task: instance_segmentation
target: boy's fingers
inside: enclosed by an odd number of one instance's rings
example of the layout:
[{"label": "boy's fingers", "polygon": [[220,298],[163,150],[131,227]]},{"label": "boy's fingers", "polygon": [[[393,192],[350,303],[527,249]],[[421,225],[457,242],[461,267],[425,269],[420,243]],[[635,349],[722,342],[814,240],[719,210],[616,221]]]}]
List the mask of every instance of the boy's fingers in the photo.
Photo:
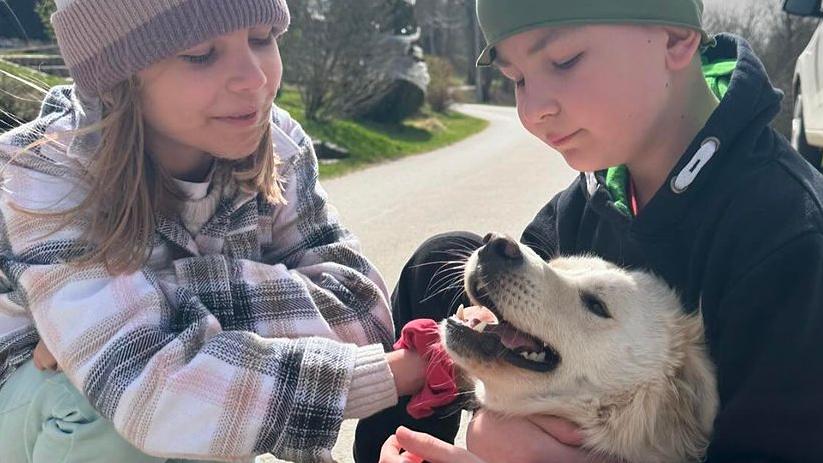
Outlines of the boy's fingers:
[{"label": "boy's fingers", "polygon": [[387,440],[382,447],[380,457],[380,463],[423,463],[423,459],[407,452],[404,452],[395,435],[391,435]]},{"label": "boy's fingers", "polygon": [[426,463],[425,459],[414,454],[409,452],[404,452],[401,456],[401,463]]},{"label": "boy's fingers", "polygon": [[397,441],[402,448],[413,454],[418,455],[430,463],[482,463],[479,459],[471,455],[468,451],[460,449],[454,446],[427,434],[412,431],[404,427],[399,427],[396,432]]},{"label": "boy's fingers", "polygon": [[391,435],[382,446],[380,456],[380,463],[400,462],[399,458],[398,458],[401,452],[401,448],[397,440],[395,435]]}]

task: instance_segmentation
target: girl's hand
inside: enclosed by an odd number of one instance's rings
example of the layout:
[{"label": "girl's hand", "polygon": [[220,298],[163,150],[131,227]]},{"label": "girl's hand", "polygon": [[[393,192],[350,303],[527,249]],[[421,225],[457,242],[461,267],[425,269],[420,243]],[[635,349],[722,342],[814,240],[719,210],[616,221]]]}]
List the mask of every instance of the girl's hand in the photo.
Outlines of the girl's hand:
[{"label": "girl's hand", "polygon": [[386,358],[394,378],[398,396],[408,396],[416,394],[421,390],[425,383],[426,362],[418,353],[405,349],[400,349],[386,354]]},{"label": "girl's hand", "polygon": [[55,359],[42,341],[39,341],[33,352],[33,360],[36,368],[42,371],[44,370],[61,371],[61,369]]},{"label": "girl's hand", "polygon": [[447,443],[427,434],[412,431],[404,427],[399,427],[394,435],[390,436],[383,446],[381,452],[380,463],[421,463],[425,461],[431,463],[486,463],[479,458],[473,455],[468,451]]},{"label": "girl's hand", "polygon": [[[457,398],[459,393],[454,364],[452,360],[448,355],[441,341],[439,324],[431,319],[415,319],[406,324],[402,329],[400,337],[393,345],[396,353],[405,351],[415,353],[423,363],[419,367],[419,373],[422,377],[422,383],[416,385],[417,389],[411,393],[412,397],[406,408],[409,415],[417,420],[430,416],[435,413],[437,409],[453,403]],[[392,362],[392,358],[388,357],[389,365],[395,375],[395,380],[399,395],[402,395],[401,383],[398,381],[397,370]]]},{"label": "girl's hand", "polygon": [[574,424],[556,417],[540,416],[525,418],[509,418],[487,411],[480,410],[476,412],[469,426],[467,437],[467,446],[474,454],[490,463],[516,462],[521,463],[541,463],[559,461],[570,463],[607,462],[578,447],[582,444],[582,435]]}]

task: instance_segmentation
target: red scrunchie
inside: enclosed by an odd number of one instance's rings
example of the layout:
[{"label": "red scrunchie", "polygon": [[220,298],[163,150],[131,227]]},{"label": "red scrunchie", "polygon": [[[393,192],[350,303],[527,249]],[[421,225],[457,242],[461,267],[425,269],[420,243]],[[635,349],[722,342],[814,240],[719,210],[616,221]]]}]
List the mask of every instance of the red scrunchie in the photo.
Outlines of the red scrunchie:
[{"label": "red scrunchie", "polygon": [[416,352],[422,357],[426,364],[426,380],[422,389],[412,397],[407,406],[407,411],[415,420],[431,416],[436,408],[447,405],[456,399],[458,390],[455,378],[454,363],[442,345],[437,323],[430,319],[417,319],[406,324],[402,330],[400,338],[393,346],[395,350],[406,349]]}]

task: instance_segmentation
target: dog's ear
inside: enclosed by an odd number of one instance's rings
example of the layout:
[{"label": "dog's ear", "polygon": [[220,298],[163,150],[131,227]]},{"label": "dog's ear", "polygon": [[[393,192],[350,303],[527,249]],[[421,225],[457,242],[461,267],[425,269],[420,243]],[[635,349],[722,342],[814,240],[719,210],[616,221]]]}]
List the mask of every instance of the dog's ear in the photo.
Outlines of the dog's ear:
[{"label": "dog's ear", "polygon": [[706,351],[702,314],[697,313],[680,318],[683,338],[682,351],[683,355],[681,364],[671,377],[671,386],[673,394],[667,404],[660,404],[667,410],[664,415],[671,416],[659,422],[657,427],[661,437],[672,439],[673,446],[692,459],[698,459],[704,455],[708,445],[719,402],[714,367]]},{"label": "dog's ear", "polygon": [[712,428],[719,404],[715,367],[708,354],[705,338],[702,313],[698,313],[684,317],[684,329],[688,339],[686,344],[687,348],[680,374],[676,376],[679,386],[679,392],[684,394],[686,390],[691,391],[694,397],[693,408],[695,417],[699,426],[710,433]]},{"label": "dog's ear", "polygon": [[672,367],[662,381],[655,381],[642,387],[616,405],[601,410],[602,425],[610,431],[592,437],[610,440],[607,447],[624,450],[620,453],[631,461],[699,461],[706,451],[718,405],[718,396],[714,368],[706,352],[703,329],[702,316],[699,314],[684,316],[677,321],[678,330],[676,334]]}]

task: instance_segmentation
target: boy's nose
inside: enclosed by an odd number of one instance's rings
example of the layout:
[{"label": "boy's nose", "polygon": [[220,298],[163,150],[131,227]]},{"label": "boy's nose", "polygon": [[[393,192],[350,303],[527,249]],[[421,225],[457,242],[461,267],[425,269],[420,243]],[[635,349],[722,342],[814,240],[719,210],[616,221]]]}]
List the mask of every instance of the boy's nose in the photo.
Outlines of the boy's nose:
[{"label": "boy's nose", "polygon": [[526,123],[535,124],[543,122],[560,113],[560,106],[557,100],[544,94],[526,95],[519,103],[521,107],[521,115]]}]

